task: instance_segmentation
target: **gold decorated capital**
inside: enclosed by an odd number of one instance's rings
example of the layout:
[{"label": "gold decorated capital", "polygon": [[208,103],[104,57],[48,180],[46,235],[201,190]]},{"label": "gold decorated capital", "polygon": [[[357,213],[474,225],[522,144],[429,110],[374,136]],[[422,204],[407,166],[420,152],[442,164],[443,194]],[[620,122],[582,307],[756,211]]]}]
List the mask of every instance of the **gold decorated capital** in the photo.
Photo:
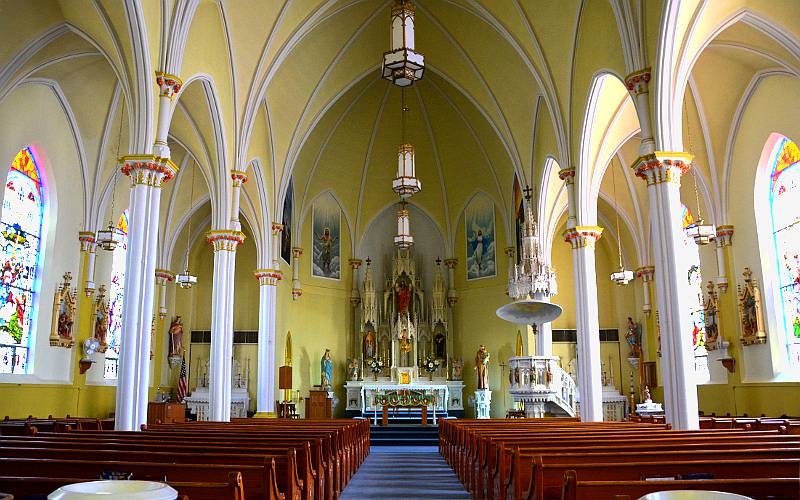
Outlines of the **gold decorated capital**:
[{"label": "gold decorated capital", "polygon": [[596,241],[600,239],[604,228],[597,226],[576,226],[567,229],[563,234],[565,241],[570,244],[573,249],[586,248],[593,248]]},{"label": "gold decorated capital", "polygon": [[245,238],[244,232],[232,230],[213,230],[207,232],[206,235],[207,242],[213,246],[215,252],[220,251],[229,251],[234,252],[238,246],[244,242]]},{"label": "gold decorated capital", "polygon": [[159,97],[166,97],[172,99],[180,90],[183,84],[182,80],[178,76],[163,72],[155,72],[156,82],[159,87]]},{"label": "gold decorated capital", "polygon": [[457,259],[453,258],[449,258],[451,259],[446,259],[443,261],[445,265],[448,269],[455,269],[457,265]]},{"label": "gold decorated capital", "polygon": [[716,232],[715,239],[717,246],[724,247],[732,245],[732,237],[734,233],[734,225],[720,225],[716,227]]},{"label": "gold decorated capital", "polygon": [[640,278],[644,282],[648,282],[652,281],[655,275],[655,266],[644,266],[636,269],[636,277]]},{"label": "gold decorated capital", "polygon": [[504,253],[507,257],[512,258],[515,256],[516,251],[515,247],[505,247],[504,249]]},{"label": "gold decorated capital", "polygon": [[96,244],[96,233],[88,231],[80,231],[78,238],[81,245],[81,252],[90,252],[94,251]]},{"label": "gold decorated capital", "polygon": [[559,179],[563,180],[566,184],[570,184],[574,183],[574,179],[576,172],[575,167],[566,167],[568,168],[561,169],[558,173]]},{"label": "gold decorated capital", "polygon": [[268,285],[273,286],[277,286],[282,277],[280,270],[272,269],[257,269],[254,273],[254,277],[259,281],[259,285],[263,286]]},{"label": "gold decorated capital", "polygon": [[164,269],[156,269],[155,274],[156,278],[163,284],[164,283],[173,282],[175,279],[175,274],[171,271]]},{"label": "gold decorated capital", "polygon": [[165,158],[154,155],[129,155],[120,157],[119,162],[122,173],[130,177],[134,186],[139,184],[155,187],[159,187],[177,175],[179,168],[169,158]]},{"label": "gold decorated capital", "polygon": [[238,170],[231,170],[231,177],[233,181],[233,187],[240,187],[247,182],[248,178],[246,172]]},{"label": "gold decorated capital", "polygon": [[691,169],[693,157],[691,154],[683,152],[671,152],[657,151],[639,157],[632,165],[636,176],[646,180],[648,185],[652,185],[664,183],[673,183],[680,186],[680,177]]},{"label": "gold decorated capital", "polygon": [[303,252],[303,248],[297,247],[292,247],[291,252],[293,258],[298,260],[301,255],[302,257]]},{"label": "gold decorated capital", "polygon": [[626,87],[630,93],[634,95],[634,96],[646,93],[648,92],[648,84],[651,78],[651,68],[645,68],[645,69],[634,72],[625,77],[625,81]]},{"label": "gold decorated capital", "polygon": [[278,235],[284,231],[284,224],[277,222],[272,222],[272,226],[271,227],[273,236],[277,236]]}]

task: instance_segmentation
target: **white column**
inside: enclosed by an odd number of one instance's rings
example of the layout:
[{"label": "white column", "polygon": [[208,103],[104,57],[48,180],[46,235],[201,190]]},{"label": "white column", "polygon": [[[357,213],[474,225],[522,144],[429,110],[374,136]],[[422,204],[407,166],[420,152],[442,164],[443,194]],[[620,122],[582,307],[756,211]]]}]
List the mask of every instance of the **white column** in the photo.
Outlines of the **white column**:
[{"label": "white column", "polygon": [[245,172],[237,170],[231,170],[232,186],[232,194],[231,201],[232,205],[231,212],[231,228],[236,231],[241,231],[241,224],[239,219],[240,209],[240,196],[242,185],[246,182],[248,178]]},{"label": "white column", "polygon": [[[537,324],[537,332],[535,340],[536,344],[536,356],[552,356],[552,326],[551,322],[545,322],[547,323]],[[535,293],[533,299],[545,302],[550,302],[550,297],[541,293]]]},{"label": "white column", "polygon": [[[352,281],[351,286],[350,303],[352,307],[353,343],[352,352],[348,355],[353,359],[359,359],[361,355],[361,339],[358,314],[358,307],[361,302],[361,297],[358,286],[358,270],[362,264],[362,259],[350,259],[348,262],[351,268],[351,277]],[[361,361],[366,362],[366,360]]]},{"label": "white column", "polygon": [[209,421],[230,421],[231,387],[231,370],[233,351],[233,306],[235,261],[236,249],[244,240],[244,234],[238,231],[228,230],[216,230],[207,232],[207,241],[214,246],[214,259],[212,302],[211,337],[209,373]]},{"label": "white column", "polygon": [[122,157],[122,172],[129,176],[132,181],[129,210],[128,250],[126,256],[126,273],[125,296],[122,317],[122,335],[116,398],[115,429],[120,430],[138,430],[140,425],[147,423],[148,391],[149,387],[151,334],[153,315],[156,253],[160,203],[161,185],[177,173],[177,167],[168,159],[150,155],[134,155]]},{"label": "white column", "polygon": [[274,415],[275,411],[275,337],[277,285],[281,278],[281,274],[272,269],[258,269],[254,274],[259,283],[259,328],[258,353],[257,416],[263,416]]},{"label": "white column", "polygon": [[156,275],[156,281],[160,288],[159,293],[159,309],[158,314],[160,320],[166,318],[167,314],[166,300],[167,284],[175,281],[175,273],[165,269],[156,269],[155,273]]},{"label": "white column", "polygon": [[690,293],[685,275],[685,267],[681,259],[681,223],[680,176],[689,170],[692,156],[684,153],[656,152],[639,157],[633,166],[637,176],[646,179],[648,187],[649,206],[655,261],[655,265],[659,272],[659,279],[655,281],[661,333],[662,366],[666,419],[677,429],[699,429],[697,391],[693,376],[694,355],[691,336]]},{"label": "white column", "polygon": [[573,227],[577,225],[577,220],[576,211],[577,203],[575,199],[574,184],[574,179],[576,171],[574,167],[569,167],[562,169],[558,172],[559,178],[565,182],[568,199],[568,210],[567,227]]},{"label": "white column", "polygon": [[448,343],[447,344],[448,353],[454,357],[455,331],[456,333],[455,313],[454,308],[458,301],[458,296],[455,287],[455,268],[457,265],[457,260],[454,256],[443,261],[447,269],[448,283],[447,300],[449,307],[449,334],[447,338]]},{"label": "white column", "polygon": [[182,82],[180,78],[174,75],[162,72],[156,72],[156,82],[159,87],[159,107],[156,134],[153,150],[155,155],[161,157],[170,158],[170,150],[167,143],[168,135],[171,119],[171,113],[172,99],[180,90],[182,86]]},{"label": "white column", "polygon": [[292,271],[293,275],[292,284],[292,294],[293,300],[298,300],[302,295],[302,288],[299,275],[300,271],[300,258],[303,253],[303,249],[298,247],[292,247]]},{"label": "white column", "polygon": [[636,276],[642,280],[643,286],[643,302],[642,311],[648,317],[652,309],[650,301],[650,287],[654,276],[655,270],[655,266],[644,266],[636,269]]},{"label": "white column", "polygon": [[715,240],[718,263],[718,275],[716,278],[717,286],[720,292],[725,293],[729,285],[727,274],[727,257],[726,248],[731,246],[732,242],[732,238],[734,231],[734,226],[730,225],[721,225],[716,227],[716,235]]},{"label": "white column", "polygon": [[91,297],[96,289],[96,285],[94,281],[94,274],[96,251],[96,233],[83,231],[79,233],[79,239],[81,247],[81,252],[87,253],[87,265],[84,283],[84,290],[87,297]]},{"label": "white column", "polygon": [[595,243],[601,236],[603,229],[595,226],[578,226],[568,228],[564,234],[565,240],[571,244],[573,256],[574,281],[576,308],[578,383],[580,394],[580,416],[583,421],[603,421],[600,343],[597,294],[597,284],[595,266]]},{"label": "white column", "polygon": [[650,68],[646,68],[635,72],[629,75],[625,78],[626,86],[630,93],[635,103],[635,107],[640,125],[640,135],[642,139],[640,146],[640,154],[643,155],[655,152],[655,142],[653,136],[650,113],[650,109],[648,83],[651,78]]}]

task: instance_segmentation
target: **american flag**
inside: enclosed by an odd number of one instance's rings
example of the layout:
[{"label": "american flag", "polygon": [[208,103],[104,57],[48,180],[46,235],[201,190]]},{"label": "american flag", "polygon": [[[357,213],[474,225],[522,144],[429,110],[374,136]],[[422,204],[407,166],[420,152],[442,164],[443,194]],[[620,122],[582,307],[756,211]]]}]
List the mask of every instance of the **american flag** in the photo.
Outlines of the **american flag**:
[{"label": "american flag", "polygon": [[177,393],[177,400],[179,403],[183,401],[186,395],[187,388],[186,369],[185,357],[183,357],[182,360],[180,373],[178,382]]}]

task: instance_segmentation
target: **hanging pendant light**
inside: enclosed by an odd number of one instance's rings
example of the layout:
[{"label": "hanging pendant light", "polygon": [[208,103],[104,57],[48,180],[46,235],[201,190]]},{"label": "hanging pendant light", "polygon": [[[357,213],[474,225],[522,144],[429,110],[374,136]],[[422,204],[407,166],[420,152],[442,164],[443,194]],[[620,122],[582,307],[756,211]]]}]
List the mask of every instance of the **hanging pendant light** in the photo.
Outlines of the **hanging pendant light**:
[{"label": "hanging pendant light", "polygon": [[[610,274],[610,279],[619,286],[625,286],[635,278],[634,272],[625,268],[623,264],[621,249],[621,235],[619,221],[619,215],[617,207],[614,208],[618,248],[619,271]],[[612,170],[612,188],[615,204],[617,200],[614,166],[613,162],[610,167]]]},{"label": "hanging pendant light", "polygon": [[391,39],[391,50],[384,53],[384,58],[382,70],[382,77],[401,87],[409,86],[423,77],[424,69],[424,55],[415,51],[415,6],[408,0],[397,0],[391,11],[391,23],[390,27]]},{"label": "hanging pendant light", "polygon": [[414,245],[414,240],[410,233],[410,221],[409,212],[406,206],[406,201],[400,201],[400,208],[397,213],[397,234],[394,238],[394,242],[397,247],[401,249],[407,249]]},{"label": "hanging pendant light", "polygon": [[[125,240],[125,233],[113,223],[113,218],[115,214],[115,201],[117,177],[117,163],[115,163],[113,172],[112,195],[112,199],[109,222],[106,229],[97,231],[96,236],[96,243],[102,250],[113,251]],[[124,101],[121,101],[123,107],[122,108],[120,119],[115,160],[120,157],[119,153],[121,140],[122,129],[122,125],[124,117]]]},{"label": "hanging pendant light", "polygon": [[[181,273],[176,274],[175,279],[176,284],[183,289],[191,289],[197,282],[197,277],[191,274],[189,270],[189,259],[191,236],[192,219],[190,215],[188,222],[187,237],[184,271]],[[190,209],[194,199],[194,172],[196,167],[195,163],[192,170],[191,186],[189,204],[190,202]]]},{"label": "hanging pendant light", "polygon": [[[702,217],[697,182],[698,173],[692,163],[692,170],[694,185],[694,191],[697,209],[697,217],[694,222],[685,227],[685,231],[688,236],[692,237],[696,244],[700,246],[706,245],[716,237],[716,228],[712,225],[706,224]],[[691,134],[690,121],[686,112],[686,102],[684,102],[684,115],[686,115],[687,130],[687,134],[689,145],[689,152],[693,153],[693,147]]]},{"label": "hanging pendant light", "polygon": [[415,160],[414,145],[405,142],[405,125],[407,108],[404,99],[404,89],[401,89],[401,144],[398,151],[398,164],[397,175],[392,182],[392,189],[401,199],[406,200],[421,190],[421,182],[415,177]]}]

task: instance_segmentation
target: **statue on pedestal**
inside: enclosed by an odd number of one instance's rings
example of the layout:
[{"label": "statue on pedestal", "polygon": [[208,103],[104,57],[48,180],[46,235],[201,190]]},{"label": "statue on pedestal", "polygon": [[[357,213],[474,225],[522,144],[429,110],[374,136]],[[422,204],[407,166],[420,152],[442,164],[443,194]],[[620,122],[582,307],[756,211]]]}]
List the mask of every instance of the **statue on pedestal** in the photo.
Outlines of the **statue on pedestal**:
[{"label": "statue on pedestal", "polygon": [[477,389],[488,389],[488,366],[490,358],[490,353],[486,350],[485,346],[481,344],[475,358],[475,367],[477,374]]},{"label": "statue on pedestal", "polygon": [[184,330],[182,322],[182,318],[179,314],[171,323],[169,330],[170,338],[170,350],[169,357],[176,357],[180,358],[183,354],[184,350],[182,342],[182,338],[184,334]]},{"label": "statue on pedestal", "polygon": [[348,380],[355,381],[359,379],[359,358],[353,358],[348,366]]},{"label": "statue on pedestal", "polygon": [[625,338],[630,350],[628,358],[639,358],[641,355],[641,343],[638,324],[633,321],[631,317],[627,317],[627,331]]},{"label": "statue on pedestal", "polygon": [[321,370],[321,386],[324,388],[328,388],[332,386],[332,362],[330,354],[330,349],[326,349],[322,357],[320,362]]},{"label": "statue on pedestal", "polygon": [[366,360],[370,358],[375,357],[376,353],[376,341],[375,334],[372,330],[368,330],[364,335],[363,346],[363,354]]}]

